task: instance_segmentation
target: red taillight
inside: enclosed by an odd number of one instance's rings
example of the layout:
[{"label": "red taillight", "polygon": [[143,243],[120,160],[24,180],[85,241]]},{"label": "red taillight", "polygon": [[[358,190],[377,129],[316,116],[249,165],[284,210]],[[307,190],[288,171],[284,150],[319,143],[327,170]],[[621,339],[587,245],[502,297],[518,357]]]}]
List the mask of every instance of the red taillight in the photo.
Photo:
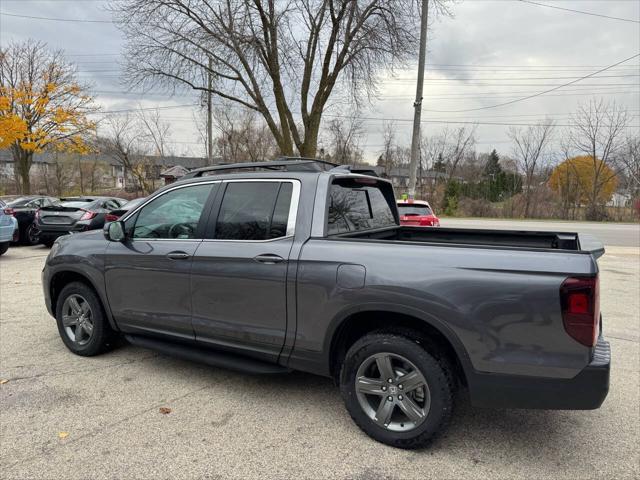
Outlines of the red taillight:
[{"label": "red taillight", "polygon": [[90,220],[97,216],[97,212],[89,211],[85,211],[85,212],[80,219],[81,220]]},{"label": "red taillight", "polygon": [[599,280],[597,276],[593,277],[576,278],[572,277],[565,280],[560,289],[562,313],[564,326],[565,329],[570,336],[583,345],[591,347],[595,345],[597,341],[599,318],[600,314],[599,309]]},{"label": "red taillight", "polygon": [[40,218],[41,214],[41,210],[39,209],[37,210],[36,210],[35,214],[35,218],[38,219]]},{"label": "red taillight", "polygon": [[108,213],[105,218],[106,223],[107,222],[110,222],[118,220],[119,216],[114,214]]},{"label": "red taillight", "polygon": [[13,208],[9,208],[9,207],[4,209],[4,214],[9,215],[13,215],[15,214],[15,210]]}]

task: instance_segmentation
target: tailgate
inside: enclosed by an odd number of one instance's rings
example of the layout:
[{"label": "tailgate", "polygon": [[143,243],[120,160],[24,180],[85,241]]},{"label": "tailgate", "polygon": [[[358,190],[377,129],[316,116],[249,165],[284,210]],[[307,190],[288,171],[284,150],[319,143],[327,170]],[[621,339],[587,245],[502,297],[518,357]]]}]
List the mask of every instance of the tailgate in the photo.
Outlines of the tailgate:
[{"label": "tailgate", "polygon": [[579,249],[582,251],[586,251],[590,252],[595,259],[600,258],[605,252],[604,244],[593,235],[579,233],[578,235]]}]

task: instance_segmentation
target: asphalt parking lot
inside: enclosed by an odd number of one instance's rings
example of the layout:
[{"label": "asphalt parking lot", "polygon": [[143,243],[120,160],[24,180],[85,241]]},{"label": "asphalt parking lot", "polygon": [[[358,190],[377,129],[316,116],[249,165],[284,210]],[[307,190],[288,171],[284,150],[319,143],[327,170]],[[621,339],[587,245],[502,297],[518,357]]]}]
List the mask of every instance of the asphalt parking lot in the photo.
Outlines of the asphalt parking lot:
[{"label": "asphalt parking lot", "polygon": [[[613,365],[610,394],[601,409],[594,411],[532,411],[475,409],[462,399],[449,432],[426,451],[402,451],[378,444],[359,431],[343,408],[339,392],[328,379],[297,373],[280,376],[250,376],[186,362],[128,345],[100,357],[83,358],[72,355],[61,343],[53,320],[47,313],[42,300],[40,273],[48,250],[43,247],[12,248],[0,260],[0,383],[0,447],[0,470],[3,479],[46,478],[339,478],[583,478],[638,478],[640,474],[640,318],[640,250],[637,246],[611,246],[600,261],[604,331],[612,345]],[[170,413],[160,413],[161,406],[170,409]]]}]

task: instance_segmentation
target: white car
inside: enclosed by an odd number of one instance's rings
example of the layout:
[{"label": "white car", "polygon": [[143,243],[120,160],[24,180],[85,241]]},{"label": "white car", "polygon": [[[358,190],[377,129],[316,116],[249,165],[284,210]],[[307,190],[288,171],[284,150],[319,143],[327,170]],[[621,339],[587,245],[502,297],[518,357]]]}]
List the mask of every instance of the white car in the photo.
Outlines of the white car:
[{"label": "white car", "polygon": [[0,255],[4,254],[8,249],[18,227],[17,219],[12,215],[5,213],[6,204],[0,199]]}]

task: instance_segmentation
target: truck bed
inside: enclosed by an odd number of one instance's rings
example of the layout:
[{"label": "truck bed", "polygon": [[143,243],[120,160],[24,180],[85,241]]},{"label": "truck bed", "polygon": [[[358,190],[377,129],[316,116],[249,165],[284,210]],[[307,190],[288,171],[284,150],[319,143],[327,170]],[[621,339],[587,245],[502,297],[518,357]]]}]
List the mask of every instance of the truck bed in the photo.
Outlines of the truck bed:
[{"label": "truck bed", "polygon": [[343,238],[378,240],[405,242],[418,242],[422,243],[498,247],[568,251],[586,251],[598,257],[604,253],[604,249],[601,243],[587,235],[567,232],[524,231],[456,228],[433,228],[400,226],[392,228],[374,231],[347,233],[339,236]]}]

